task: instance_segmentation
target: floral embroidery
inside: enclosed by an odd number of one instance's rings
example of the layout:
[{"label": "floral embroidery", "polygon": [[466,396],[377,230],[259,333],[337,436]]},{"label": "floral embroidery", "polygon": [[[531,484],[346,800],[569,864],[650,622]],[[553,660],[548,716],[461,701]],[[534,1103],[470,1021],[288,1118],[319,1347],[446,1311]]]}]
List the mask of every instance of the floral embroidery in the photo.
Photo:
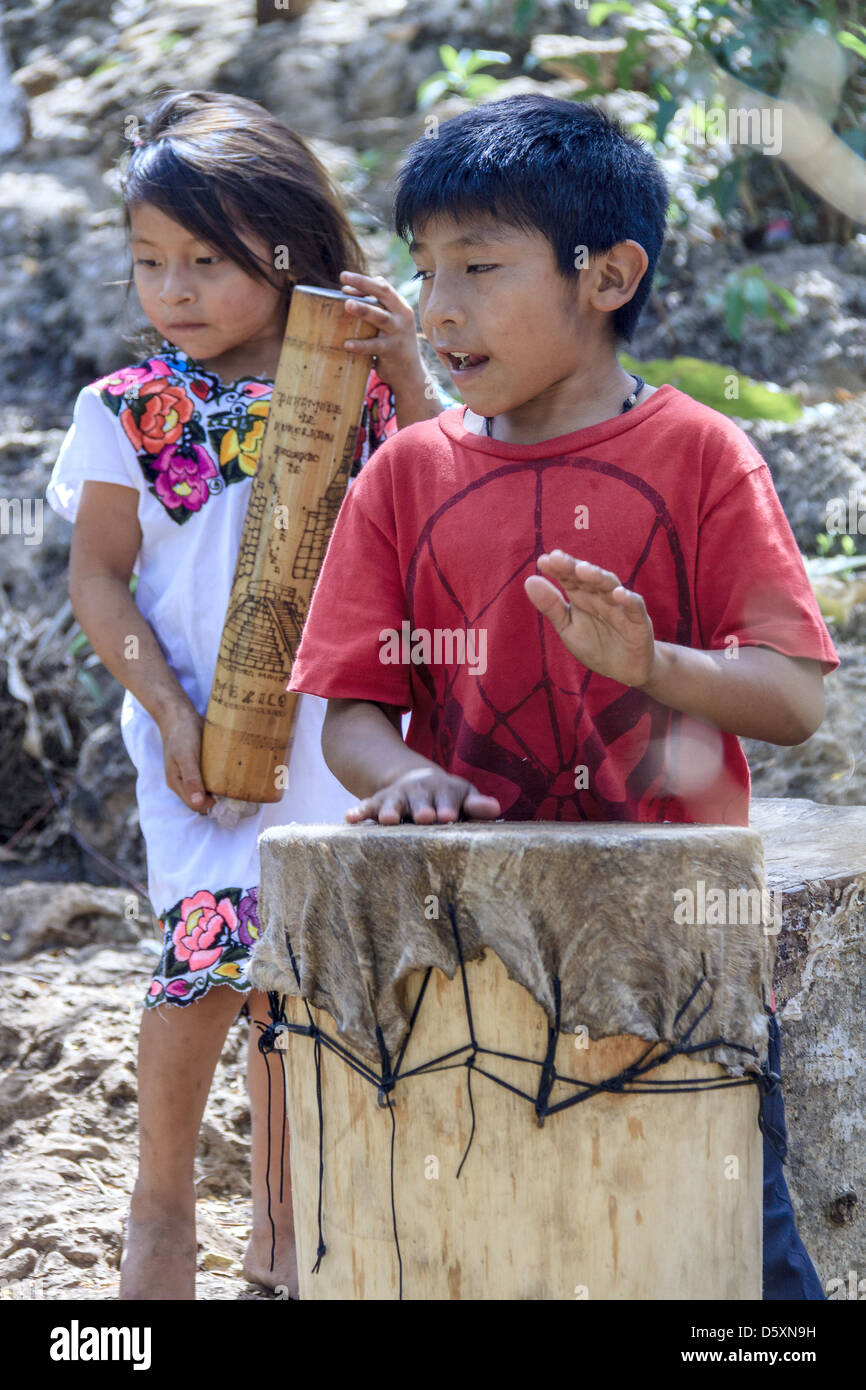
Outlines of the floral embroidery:
[{"label": "floral embroidery", "polygon": [[111,395],[120,396],[131,386],[141,385],[145,382],[169,375],[170,369],[165,361],[159,358],[153,358],[147,366],[128,366],[97,381],[95,385]]},{"label": "floral embroidery", "polygon": [[139,412],[138,421],[129,407],[120,413],[120,421],[135,450],[157,455],[165,446],[173,444],[183,436],[183,427],[194,413],[194,406],[182,388],[151,381],[137,387],[136,398],[143,407]]},{"label": "floral embroidery", "polygon": [[237,457],[241,470],[252,476],[257,470],[266,421],[269,410],[269,403],[263,401],[252,404],[248,410],[249,416],[254,417],[242,436],[235,427],[227,429],[223,435],[220,444],[220,466],[224,467]]},{"label": "floral embroidery", "polygon": [[[184,524],[227,485],[251,479],[257,471],[273,383],[263,378],[244,378],[227,386],[165,340],[160,354],[137,366],[126,367],[95,382],[104,404],[115,414],[137,454],[151,492],[175,523]],[[371,371],[351,472],[354,477],[379,444],[397,429],[396,412],[391,389]],[[218,409],[202,413],[204,404]]]},{"label": "floral embroidery", "polygon": [[185,507],[191,511],[198,511],[208,497],[206,478],[218,476],[218,470],[205,449],[197,445],[192,445],[190,455],[185,456],[169,446],[162,450],[154,461],[153,467],[158,474],[155,483],[156,496],[169,508]]},{"label": "floral embroidery", "polygon": [[361,419],[350,476],[355,477],[366,463],[379,444],[396,432],[398,428],[394,398],[390,386],[379,378],[376,372],[371,371]]},{"label": "floral embroidery", "polygon": [[232,887],[213,892],[203,888],[182,900],[160,919],[164,934],[163,952],[144,1004],[150,1009],[164,1003],[189,1004],[206,993],[213,984],[227,983],[244,992],[250,988],[244,977],[245,967],[260,930],[258,915],[258,889]]}]

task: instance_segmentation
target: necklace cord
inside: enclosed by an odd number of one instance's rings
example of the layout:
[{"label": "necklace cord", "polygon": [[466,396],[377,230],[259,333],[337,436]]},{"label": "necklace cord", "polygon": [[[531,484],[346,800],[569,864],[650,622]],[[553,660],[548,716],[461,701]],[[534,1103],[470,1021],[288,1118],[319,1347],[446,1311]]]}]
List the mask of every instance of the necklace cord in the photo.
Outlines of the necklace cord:
[{"label": "necklace cord", "polygon": [[[632,392],[623,402],[619,413],[622,414],[633,408],[636,403],[636,399],[646,383],[642,377],[633,373],[629,373],[632,377],[636,384],[635,388]],[[492,438],[492,421],[493,417],[485,417],[485,432],[488,437]]]}]

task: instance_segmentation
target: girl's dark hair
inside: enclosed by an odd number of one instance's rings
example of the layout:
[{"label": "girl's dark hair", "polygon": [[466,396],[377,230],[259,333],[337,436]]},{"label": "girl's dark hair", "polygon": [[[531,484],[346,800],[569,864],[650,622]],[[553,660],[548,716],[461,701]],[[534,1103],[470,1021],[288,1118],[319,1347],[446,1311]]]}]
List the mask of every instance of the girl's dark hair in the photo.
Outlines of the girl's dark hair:
[{"label": "girl's dark hair", "polygon": [[[341,195],[326,170],[302,138],[253,101],[216,91],[158,91],[138,126],[137,138],[119,178],[126,231],[131,232],[130,209],[139,204],[151,204],[255,277],[284,290],[287,309],[294,282],[339,290],[341,269],[367,272],[367,262],[341,204]],[[257,257],[237,235],[238,228],[258,236],[274,248],[274,261]],[[288,269],[274,267],[279,247],[287,248]],[[126,286],[126,304],[133,282],[131,269]]]},{"label": "girl's dark hair", "polygon": [[440,125],[436,138],[422,137],[413,144],[397,179],[394,219],[398,235],[408,242],[428,218],[447,216],[462,219],[480,214],[525,230],[542,232],[553,247],[559,271],[567,278],[577,277],[576,247],[586,247],[589,256],[607,252],[618,242],[631,238],[646,250],[649,264],[632,298],[613,314],[614,339],[630,340],[649,292],[664,236],[669,195],[663,174],[650,149],[597,106],[536,95],[518,95],[478,106]]}]

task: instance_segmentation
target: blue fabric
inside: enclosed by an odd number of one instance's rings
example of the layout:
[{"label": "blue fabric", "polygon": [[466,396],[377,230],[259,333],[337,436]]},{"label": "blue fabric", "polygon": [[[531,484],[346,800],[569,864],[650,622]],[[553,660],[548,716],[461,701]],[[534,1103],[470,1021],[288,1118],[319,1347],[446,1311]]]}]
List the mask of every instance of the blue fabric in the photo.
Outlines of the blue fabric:
[{"label": "blue fabric", "polygon": [[[762,1098],[762,1117],[771,1134],[764,1137],[763,1239],[763,1300],[825,1300],[825,1295],[816,1271],[796,1229],[793,1207],[783,1172],[782,1158],[787,1150],[787,1136],[782,1092],[780,1083],[774,1091]],[[781,1078],[781,1043],[779,1026],[775,1013],[767,1010],[769,1039],[768,1058],[769,1070]]]}]

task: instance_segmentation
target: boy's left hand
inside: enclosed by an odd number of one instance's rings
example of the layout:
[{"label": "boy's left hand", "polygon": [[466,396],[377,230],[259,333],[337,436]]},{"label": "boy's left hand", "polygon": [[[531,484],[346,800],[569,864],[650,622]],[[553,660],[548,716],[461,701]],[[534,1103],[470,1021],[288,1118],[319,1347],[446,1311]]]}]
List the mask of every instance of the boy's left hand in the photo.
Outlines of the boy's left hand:
[{"label": "boy's left hand", "polygon": [[[403,383],[415,376],[423,376],[413,307],[381,276],[371,277],[356,272],[342,271],[340,277],[344,291],[361,296],[374,296],[382,307],[361,303],[357,300],[347,300],[345,313],[357,320],[364,319],[378,330],[375,338],[345,339],[344,346],[349,350],[375,357],[375,369],[379,377],[393,388],[396,383]],[[351,323],[346,327],[351,333]]]},{"label": "boy's left hand", "polygon": [[[627,686],[641,687],[649,681],[654,666],[655,646],[653,628],[643,599],[637,594],[624,588],[615,574],[557,550],[539,557],[537,564],[542,575],[531,576],[525,582],[526,593],[537,609],[549,619],[568,650],[587,668]],[[565,592],[565,600],[559,588],[549,580],[555,580]]]}]

